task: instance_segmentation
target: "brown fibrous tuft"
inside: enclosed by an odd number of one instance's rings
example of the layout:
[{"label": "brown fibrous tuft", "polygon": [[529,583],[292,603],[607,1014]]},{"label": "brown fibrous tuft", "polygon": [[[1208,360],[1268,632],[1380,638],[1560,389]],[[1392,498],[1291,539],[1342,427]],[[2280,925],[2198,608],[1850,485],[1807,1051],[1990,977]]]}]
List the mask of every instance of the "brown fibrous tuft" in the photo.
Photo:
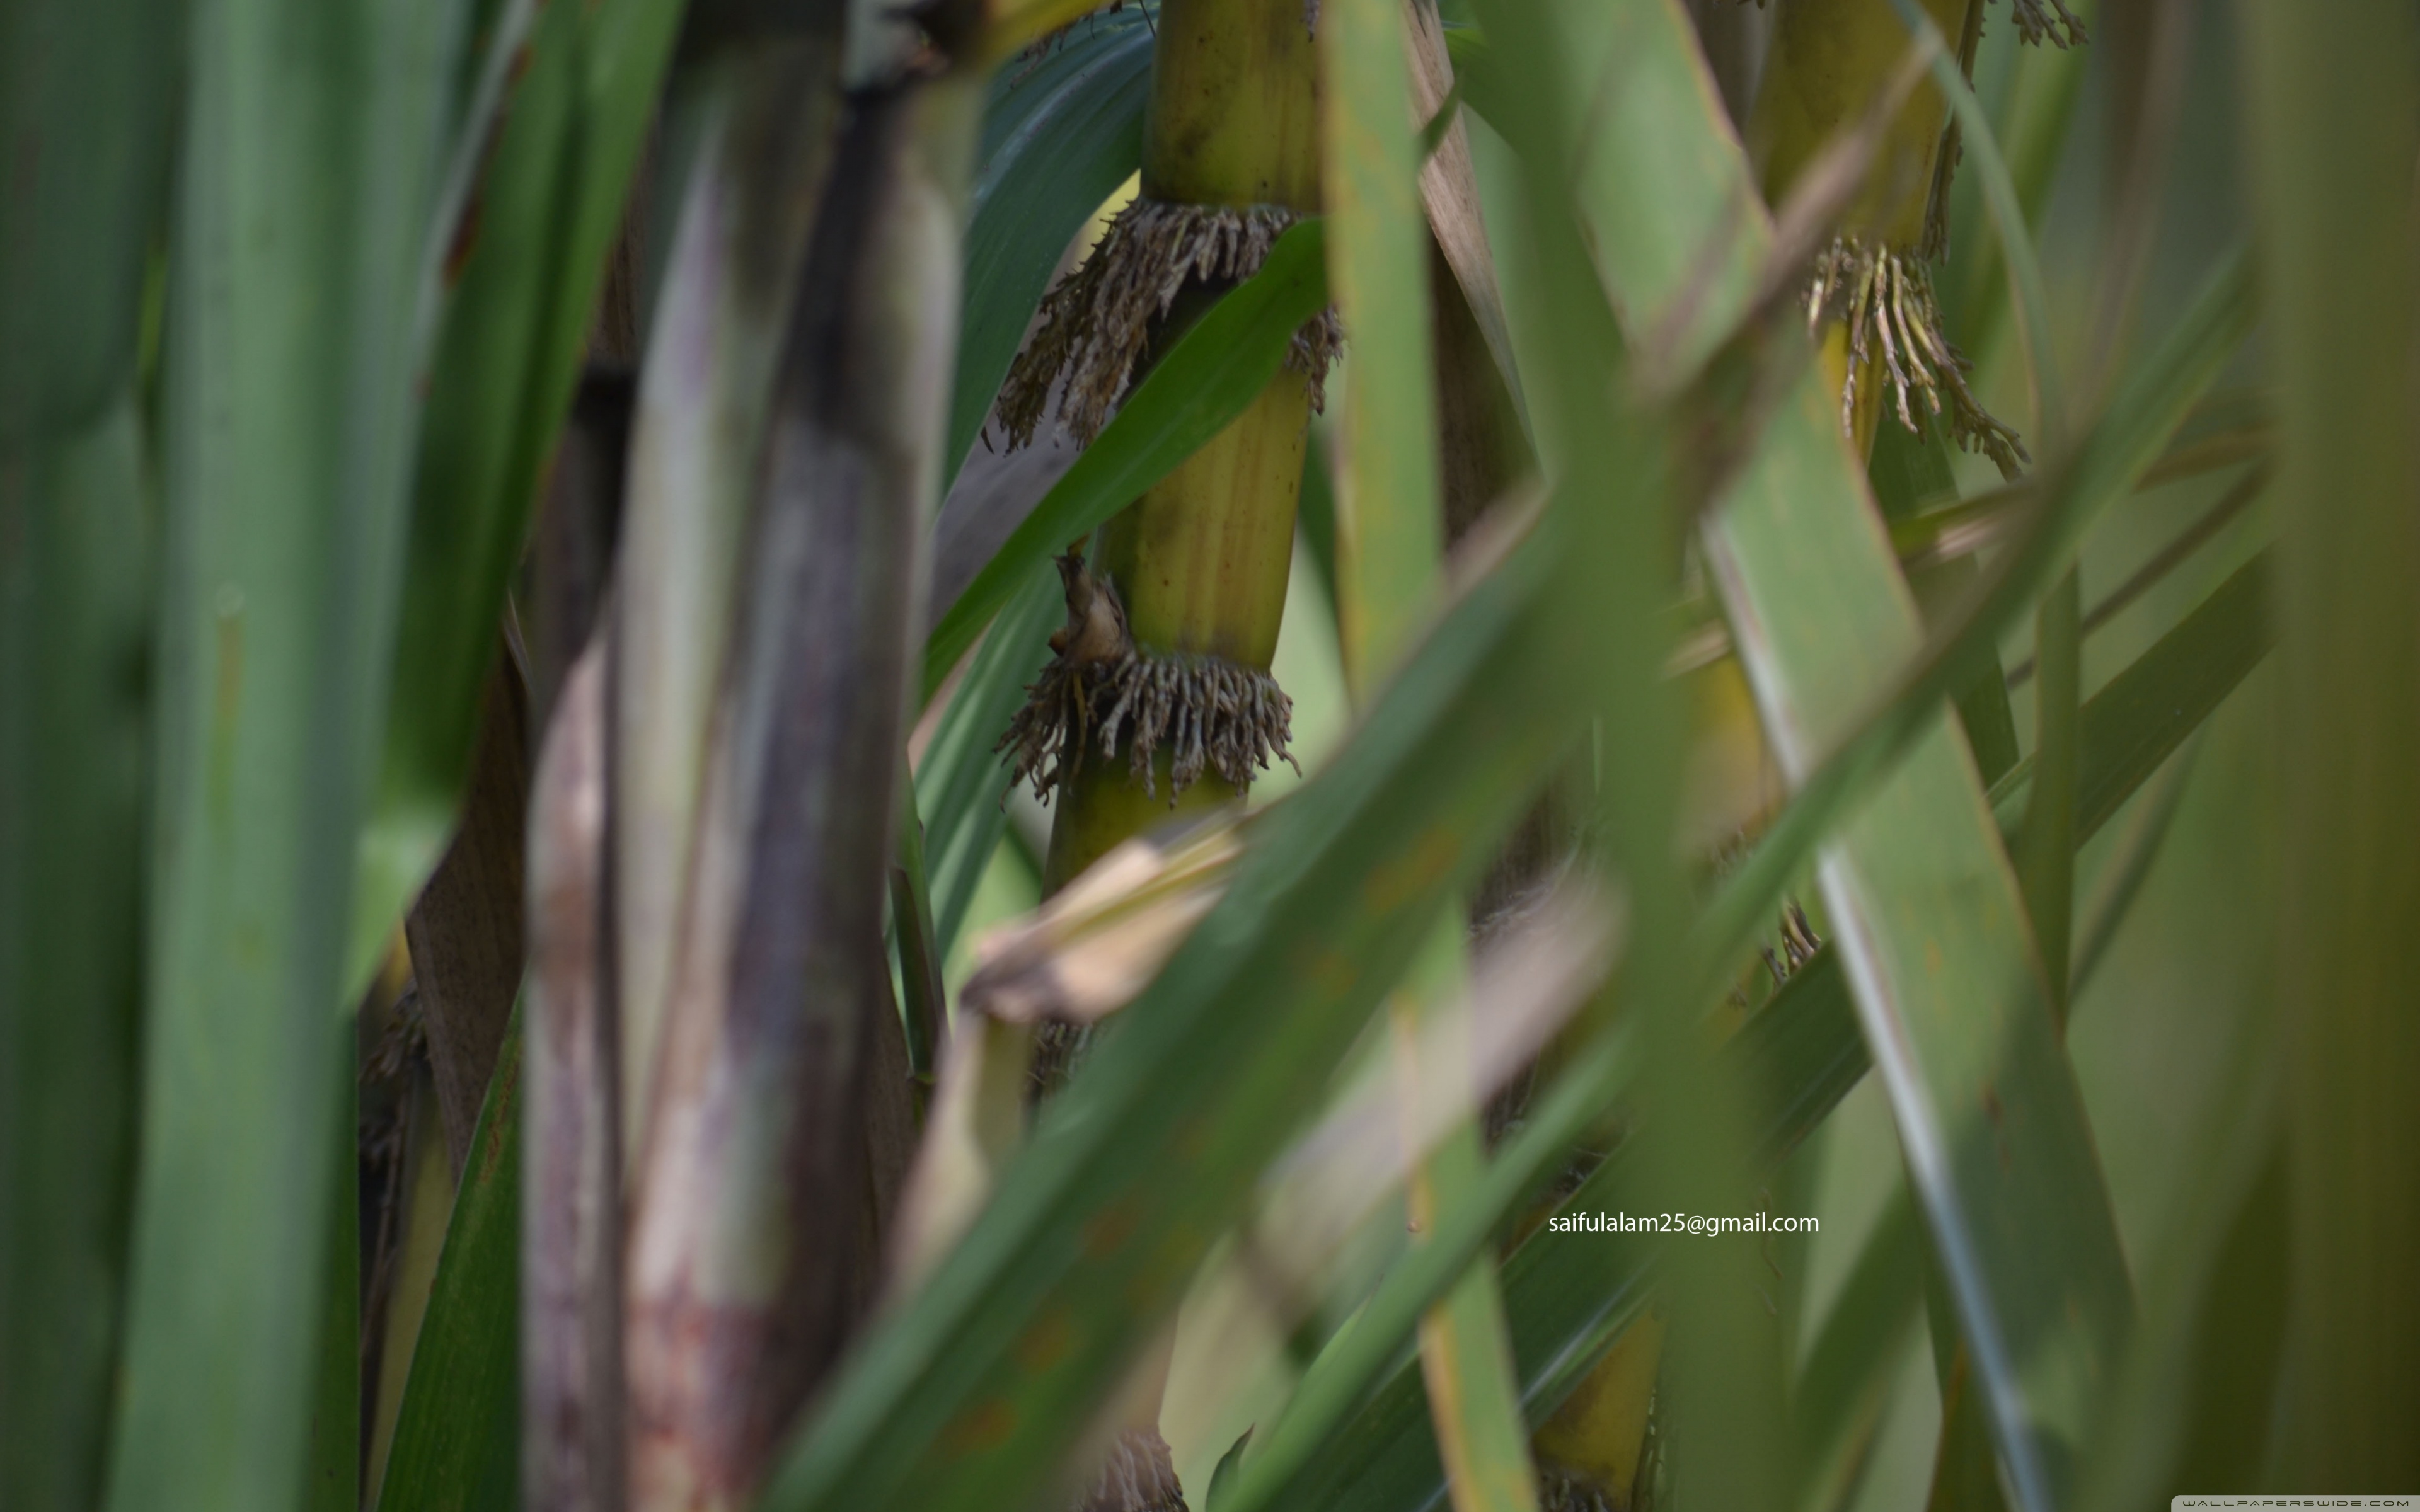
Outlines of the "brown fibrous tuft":
[{"label": "brown fibrous tuft", "polygon": [[[1245,280],[1259,270],[1278,238],[1299,217],[1278,206],[1196,206],[1138,199],[1116,216],[1089,257],[1045,298],[1037,330],[1012,365],[998,398],[999,416],[1012,448],[1029,444],[1047,410],[1050,394],[1063,378],[1058,419],[1078,445],[1090,444],[1125,396],[1156,321],[1165,316],[1188,283]],[[1341,345],[1341,328],[1331,308],[1300,328],[1288,350],[1285,366],[1304,376],[1318,409],[1326,371]]]},{"label": "brown fibrous tuft", "polygon": [[2047,9],[2043,0],[2011,0],[2013,18],[2023,41],[2039,44],[2046,40],[2062,49],[2087,40],[2085,23],[2069,10],[2063,0],[2048,0]]},{"label": "brown fibrous tuft", "polygon": [[1541,1464],[1538,1468],[1539,1504],[1542,1512],[1617,1512],[1626,1504],[1618,1501],[1586,1475],[1551,1464]]},{"label": "brown fibrous tuft", "polygon": [[1121,1431],[1110,1447],[1099,1475],[1077,1504],[1078,1512],[1188,1512],[1169,1445],[1155,1427],[1130,1427]]},{"label": "brown fibrous tuft", "polygon": [[1071,556],[1059,559],[1069,609],[1068,624],[1050,638],[1054,657],[1044,669],[996,749],[1010,754],[1016,781],[1030,782],[1040,798],[1079,772],[1087,748],[1097,742],[1103,755],[1115,759],[1122,737],[1127,745],[1129,771],[1156,795],[1153,757],[1164,745],[1171,751],[1170,804],[1207,770],[1240,789],[1279,758],[1299,770],[1289,751],[1291,702],[1269,672],[1214,656],[1150,652],[1134,642],[1114,583]]},{"label": "brown fibrous tuft", "polygon": [[1029,1066],[1026,1097],[1029,1109],[1038,1107],[1062,1090],[1092,1049],[1094,1026],[1057,1018],[1043,1019],[1035,1035],[1032,1058]]},{"label": "brown fibrous tuft", "polygon": [[1861,372],[1869,363],[1878,363],[1891,384],[1898,418],[1912,431],[1919,428],[1911,394],[1920,395],[1930,415],[1943,423],[1951,440],[1963,449],[1989,456],[2011,479],[2031,460],[2016,432],[1987,411],[1965,382],[1972,364],[1945,335],[1930,271],[1920,257],[1844,236],[1817,257],[1805,305],[1810,332],[1833,316],[1847,323],[1852,362],[1840,406],[1844,430],[1852,426]]}]

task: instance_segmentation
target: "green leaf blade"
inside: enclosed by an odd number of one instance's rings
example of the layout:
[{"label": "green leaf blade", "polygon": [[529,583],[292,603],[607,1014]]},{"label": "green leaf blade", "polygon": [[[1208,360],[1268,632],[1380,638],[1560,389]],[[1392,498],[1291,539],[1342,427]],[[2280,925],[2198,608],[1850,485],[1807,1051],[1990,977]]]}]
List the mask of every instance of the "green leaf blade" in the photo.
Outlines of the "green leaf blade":
[{"label": "green leaf blade", "polygon": [[954,474],[975,441],[1026,329],[1071,238],[1140,165],[1143,107],[1149,92],[1152,32],[1138,4],[1135,13],[1094,17],[1036,64],[1013,59],[994,85],[985,121],[967,234],[960,340],[943,460],[944,473]]},{"label": "green leaf blade", "polygon": [[[1498,569],[1429,640],[1357,736],[1303,795],[1268,814],[1230,888],[1063,1097],[964,1241],[865,1347],[771,1483],[764,1505],[783,1512],[846,1506],[987,1507],[1038,1485],[1158,1318],[1291,1125],[1305,1113],[1381,992],[1408,962],[1452,887],[1476,866],[1565,740],[1563,722],[1507,656],[1540,563],[1527,558],[1527,570]],[[1160,1151],[1182,1150],[1187,1179],[1168,1182]],[[1364,888],[1371,877],[1397,879],[1382,903]]]},{"label": "green leaf blade", "polygon": [[473,1138],[413,1352],[376,1505],[387,1512],[504,1512],[518,1504],[520,1470],[520,1268],[521,1159],[521,1013],[517,1004]]},{"label": "green leaf blade", "polygon": [[344,1103],[332,1069],[343,1062],[344,1008],[358,980],[345,961],[358,842],[388,687],[412,409],[411,315],[462,14],[455,6],[334,7],[284,0],[230,0],[193,15],[167,343],[164,558],[154,795],[144,1134],[130,1267],[127,1341],[105,1505],[278,1512],[303,1498],[321,1318],[296,1299],[325,1296]]}]

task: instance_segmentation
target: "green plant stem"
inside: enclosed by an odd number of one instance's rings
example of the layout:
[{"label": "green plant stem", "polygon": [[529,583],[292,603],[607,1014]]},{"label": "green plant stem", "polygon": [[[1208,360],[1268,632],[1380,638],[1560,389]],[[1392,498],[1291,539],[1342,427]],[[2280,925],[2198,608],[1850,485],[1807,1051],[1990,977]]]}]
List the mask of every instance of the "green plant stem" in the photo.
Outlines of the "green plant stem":
[{"label": "green plant stem", "polygon": [[[1202,655],[1264,671],[1273,659],[1291,561],[1310,393],[1300,375],[1280,372],[1240,415],[1098,532],[1090,564],[1118,586],[1137,646],[1146,652]],[[1240,8],[1205,0],[1171,0],[1160,12],[1141,164],[1142,195],[1161,203],[1238,207],[1269,204],[1310,214],[1319,208],[1313,46],[1296,0],[1248,0]],[[1231,802],[1242,795],[1213,773],[1173,801],[1143,794],[1124,768],[1093,749],[1078,777],[1059,795],[1045,885],[1053,891],[1123,840],[1164,820]],[[1181,299],[1144,358],[1182,332],[1214,292],[1196,288]],[[1163,776],[1152,787],[1163,795],[1171,787]]]},{"label": "green plant stem", "polygon": [[2073,906],[2073,835],[2077,804],[2081,679],[2081,622],[2079,575],[2071,568],[2049,590],[2037,618],[2037,733],[2033,781],[2020,856],[2020,878],[2055,1015],[2063,1027],[2067,1014]]}]

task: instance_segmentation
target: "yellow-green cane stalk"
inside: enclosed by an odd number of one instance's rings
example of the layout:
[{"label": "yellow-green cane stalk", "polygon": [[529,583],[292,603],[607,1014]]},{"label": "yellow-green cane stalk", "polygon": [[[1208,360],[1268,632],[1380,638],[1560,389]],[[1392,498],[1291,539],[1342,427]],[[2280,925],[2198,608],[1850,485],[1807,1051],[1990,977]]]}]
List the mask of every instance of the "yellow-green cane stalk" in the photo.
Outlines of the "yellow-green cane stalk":
[{"label": "yellow-green cane stalk", "polygon": [[[1240,799],[1255,771],[1286,755],[1292,707],[1269,672],[1284,603],[1308,422],[1339,332],[1326,314],[1298,332],[1288,364],[1242,415],[1061,563],[1069,619],[1052,638],[1053,657],[1003,741],[1019,778],[1056,796],[1045,890],[1055,891],[1121,842],[1179,812],[1211,810]],[[998,407],[1013,445],[1029,441],[1051,407],[1078,443],[1090,442],[1144,366],[1223,290],[1256,271],[1285,227],[1320,206],[1313,18],[1299,0],[1167,0],[1158,16],[1139,199],[1117,218],[1084,265],[1046,300],[1039,328],[1005,380]],[[1078,1502],[1088,1512],[1180,1512],[1186,1505],[1157,1419],[1167,1362],[1158,1356],[1140,1365],[1115,1413],[1116,1437]],[[1082,1048],[1083,1029],[1053,1022],[1040,1026],[1032,1089],[1047,1095]]]},{"label": "yellow-green cane stalk", "polygon": [[[1338,332],[1325,315],[1299,332],[1288,366],[1245,413],[1062,563],[1070,620],[1052,641],[1056,656],[1005,741],[1020,777],[1056,798],[1046,886],[1054,889],[1126,838],[1178,812],[1208,810],[1239,798],[1254,773],[1285,757],[1291,707],[1270,674],[1290,563],[1306,424]],[[1279,233],[1319,205],[1313,40],[1299,0],[1251,0],[1240,6],[1173,0],[1159,14],[1140,190],[1082,267],[1050,294],[1035,335],[1004,383],[999,409],[1013,444],[1028,441],[1051,409],[1078,443],[1090,440],[1153,356],[1226,287],[1256,271]]]},{"label": "yellow-green cane stalk", "polygon": [[[1885,407],[1910,430],[1938,424],[1956,445],[1989,457],[2009,477],[2031,460],[2016,433],[1986,409],[1967,384],[1971,364],[1944,331],[1930,266],[1947,250],[1941,213],[1959,150],[1941,90],[1924,81],[1894,111],[1863,182],[1841,214],[1838,237],[1817,259],[1804,294],[1807,319],[1841,396],[1842,426],[1865,453]],[[1885,95],[1909,47],[1908,30],[1888,0],[1780,0],[1769,57],[1746,131],[1768,200],[1778,205],[1828,143],[1857,125]],[[2083,25],[2059,0],[2012,0],[2012,16],[2024,39],[2065,46],[2084,39]],[[1970,70],[1987,0],[1921,0],[1942,33],[1962,39],[1962,61]]]}]

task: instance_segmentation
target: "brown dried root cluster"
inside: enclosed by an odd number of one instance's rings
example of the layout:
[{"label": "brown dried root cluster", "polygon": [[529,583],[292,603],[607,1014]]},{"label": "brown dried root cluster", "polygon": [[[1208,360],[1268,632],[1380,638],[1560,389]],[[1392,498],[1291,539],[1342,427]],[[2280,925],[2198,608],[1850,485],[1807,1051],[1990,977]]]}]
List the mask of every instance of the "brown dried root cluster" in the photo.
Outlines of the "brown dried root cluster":
[{"label": "brown dried root cluster", "polygon": [[[1064,377],[1058,419],[1079,446],[1091,443],[1122,400],[1156,321],[1165,316],[1188,283],[1246,279],[1259,270],[1279,236],[1298,218],[1293,210],[1274,206],[1195,206],[1138,199],[1116,217],[1085,262],[1052,290],[1041,307],[1039,326],[1010,369],[999,397],[999,413],[1011,447],[1028,445],[1046,413],[1053,385]],[[1296,332],[1285,365],[1305,377],[1317,408],[1324,376],[1341,344],[1341,328],[1331,308]]]},{"label": "brown dried root cluster", "polygon": [[2069,10],[2063,0],[2048,0],[2047,10],[2042,0],[2012,0],[2012,14],[2022,40],[2038,45],[2046,40],[2063,49],[2071,44],[2083,44],[2087,39],[2084,23]]},{"label": "brown dried root cluster", "polygon": [[1920,395],[1929,413],[1946,425],[1949,437],[1963,449],[1989,456],[2011,479],[2031,460],[2017,434],[1985,409],[1965,382],[1971,364],[1944,333],[1931,273],[1920,256],[1846,237],[1835,240],[1817,259],[1805,300],[1810,332],[1832,315],[1847,323],[1852,362],[1841,402],[1843,429],[1853,425],[1861,369],[1877,359],[1891,383],[1898,419],[1912,431],[1919,428],[1910,395]]},{"label": "brown dried root cluster", "polygon": [[1629,1499],[1618,1500],[1596,1484],[1590,1477],[1550,1463],[1541,1463],[1537,1470],[1540,1512],[1621,1512],[1635,1504]]},{"label": "brown dried root cluster", "polygon": [[1035,1035],[1032,1058],[1029,1067],[1026,1092],[1028,1109],[1037,1108],[1063,1090],[1091,1051],[1094,1026],[1053,1018],[1042,1021]]},{"label": "brown dried root cluster", "polygon": [[1127,1428],[1117,1436],[1098,1478],[1078,1504],[1078,1512],[1188,1512],[1168,1444],[1155,1428]]},{"label": "brown dried root cluster", "polygon": [[1097,741],[1103,755],[1115,759],[1122,737],[1127,744],[1129,771],[1156,795],[1153,755],[1164,745],[1171,750],[1170,804],[1207,769],[1240,789],[1276,758],[1297,767],[1288,749],[1292,702],[1268,672],[1213,656],[1150,652],[1134,643],[1114,583],[1072,555],[1059,559],[1069,609],[1069,623],[1050,638],[1055,656],[1037,680],[997,748],[1011,755],[1016,781],[1030,782],[1040,798],[1079,771],[1087,748]]}]

